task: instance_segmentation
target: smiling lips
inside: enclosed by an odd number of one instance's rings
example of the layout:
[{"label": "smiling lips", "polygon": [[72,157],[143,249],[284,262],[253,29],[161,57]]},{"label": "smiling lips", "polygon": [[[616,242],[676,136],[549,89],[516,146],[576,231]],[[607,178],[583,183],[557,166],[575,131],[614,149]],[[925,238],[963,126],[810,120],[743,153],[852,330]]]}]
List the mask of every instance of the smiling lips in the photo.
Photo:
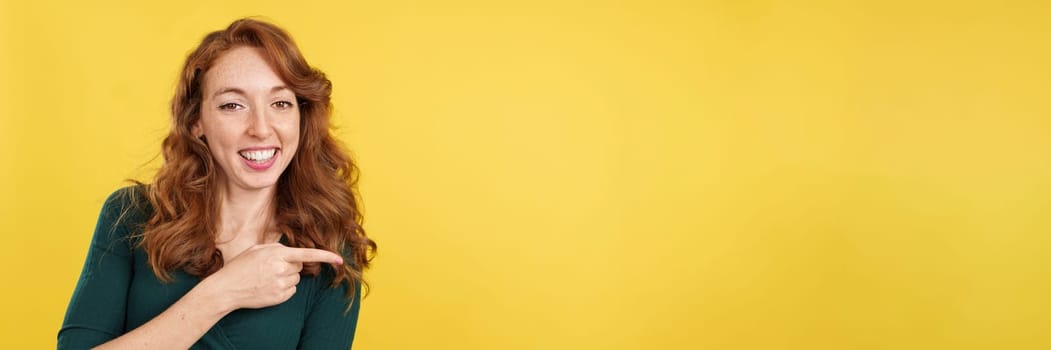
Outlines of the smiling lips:
[{"label": "smiling lips", "polygon": [[274,156],[278,153],[279,149],[275,147],[271,147],[267,148],[253,148],[242,150],[238,152],[247,166],[255,170],[262,171],[269,169],[275,162],[278,157]]}]

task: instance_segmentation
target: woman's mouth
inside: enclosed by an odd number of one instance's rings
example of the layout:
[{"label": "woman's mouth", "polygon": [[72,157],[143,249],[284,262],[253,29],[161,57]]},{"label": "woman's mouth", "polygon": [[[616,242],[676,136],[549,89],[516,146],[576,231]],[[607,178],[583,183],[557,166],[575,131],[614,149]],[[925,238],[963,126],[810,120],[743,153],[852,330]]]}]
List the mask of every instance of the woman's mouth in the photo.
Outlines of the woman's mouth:
[{"label": "woman's mouth", "polygon": [[250,149],[239,151],[238,153],[242,158],[246,165],[252,169],[261,171],[266,170],[272,166],[277,158],[276,156],[279,150],[278,148],[265,148],[261,149]]}]

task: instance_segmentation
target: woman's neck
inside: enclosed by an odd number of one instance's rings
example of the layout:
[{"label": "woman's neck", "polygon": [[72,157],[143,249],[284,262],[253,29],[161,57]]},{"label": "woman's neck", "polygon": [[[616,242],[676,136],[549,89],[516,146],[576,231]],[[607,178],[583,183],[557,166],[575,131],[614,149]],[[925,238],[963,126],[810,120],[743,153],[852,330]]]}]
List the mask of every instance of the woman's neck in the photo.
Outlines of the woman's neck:
[{"label": "woman's neck", "polygon": [[221,195],[219,210],[219,229],[217,242],[223,242],[246,239],[260,243],[265,243],[268,239],[266,232],[270,232],[275,212],[274,204],[277,186],[259,190],[246,190],[231,186],[221,186],[220,191]]}]

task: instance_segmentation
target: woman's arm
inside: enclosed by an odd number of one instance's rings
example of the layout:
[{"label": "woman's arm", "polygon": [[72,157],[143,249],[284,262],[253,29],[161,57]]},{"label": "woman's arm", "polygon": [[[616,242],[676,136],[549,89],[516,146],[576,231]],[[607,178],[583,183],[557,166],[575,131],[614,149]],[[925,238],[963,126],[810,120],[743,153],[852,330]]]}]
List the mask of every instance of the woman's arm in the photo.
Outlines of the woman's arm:
[{"label": "woman's arm", "polygon": [[315,278],[318,288],[314,304],[307,316],[303,329],[298,348],[303,350],[326,349],[350,349],[353,342],[360,308],[361,292],[360,283],[353,284],[356,291],[353,300],[348,300],[346,296],[349,286],[347,281],[334,288],[329,288],[328,282],[332,278],[323,274]]},{"label": "woman's arm", "polygon": [[67,310],[63,324],[58,334],[58,349],[83,349],[95,346],[120,335],[125,332],[127,296],[133,271],[134,258],[127,238],[128,225],[118,224],[118,218],[125,217],[131,222],[141,218],[140,212],[128,212],[131,194],[135,189],[130,187],[116,191],[106,200],[100,213],[83,268]]},{"label": "woman's arm", "polygon": [[254,246],[235,258],[214,274],[206,278],[174,304],[152,320],[130,332],[97,348],[100,349],[185,349],[190,347],[227,314],[241,308],[260,308],[283,303],[295,294],[300,277],[303,262],[322,262],[342,265],[341,257],[331,252],[315,249],[287,247],[277,243]]},{"label": "woman's arm", "polygon": [[119,337],[94,349],[187,349],[195,343],[223,317],[234,310],[230,302],[223,292],[215,288],[214,279],[206,278],[166,310],[145,324]]}]

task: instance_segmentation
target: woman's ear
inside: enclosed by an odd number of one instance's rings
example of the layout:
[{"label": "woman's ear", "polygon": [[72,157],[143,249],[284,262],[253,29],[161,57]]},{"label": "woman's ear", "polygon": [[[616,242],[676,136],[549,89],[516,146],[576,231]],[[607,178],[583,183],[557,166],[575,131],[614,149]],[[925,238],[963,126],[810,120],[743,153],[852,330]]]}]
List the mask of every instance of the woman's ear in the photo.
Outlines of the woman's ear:
[{"label": "woman's ear", "polygon": [[194,137],[201,139],[203,139],[203,130],[200,124],[200,121],[197,121],[191,128],[191,132]]}]

